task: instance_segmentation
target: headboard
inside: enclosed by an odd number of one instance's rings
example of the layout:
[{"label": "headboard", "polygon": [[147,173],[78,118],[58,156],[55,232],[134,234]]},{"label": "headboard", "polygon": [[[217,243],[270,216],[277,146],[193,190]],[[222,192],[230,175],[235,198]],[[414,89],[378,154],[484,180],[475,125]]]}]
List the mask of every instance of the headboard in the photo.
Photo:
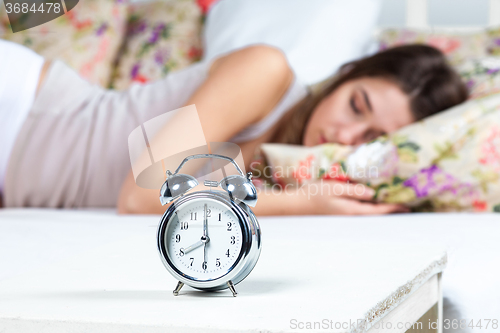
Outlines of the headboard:
[{"label": "headboard", "polygon": [[382,0],[382,7],[379,24],[380,28],[395,27],[400,28],[404,27],[413,28],[429,28],[465,30],[474,30],[474,29],[500,25],[500,0]]},{"label": "headboard", "polygon": [[[400,28],[404,27],[413,28],[431,28],[467,30],[500,25],[500,0],[379,0],[383,3],[379,23],[379,28],[395,27]],[[146,2],[154,0],[131,0],[131,2]]]}]

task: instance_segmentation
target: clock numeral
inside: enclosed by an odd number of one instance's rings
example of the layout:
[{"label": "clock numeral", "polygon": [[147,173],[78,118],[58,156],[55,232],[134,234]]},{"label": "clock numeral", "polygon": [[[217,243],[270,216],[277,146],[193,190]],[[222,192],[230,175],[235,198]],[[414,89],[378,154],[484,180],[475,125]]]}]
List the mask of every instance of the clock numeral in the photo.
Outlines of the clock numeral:
[{"label": "clock numeral", "polygon": [[193,266],[194,258],[190,258],[191,261],[190,266]]},{"label": "clock numeral", "polygon": [[211,217],[211,210],[209,209],[207,209],[206,215],[207,219],[209,217]]},{"label": "clock numeral", "polygon": [[184,254],[184,249],[181,248],[179,252],[180,257],[181,256],[184,256],[185,252]]},{"label": "clock numeral", "polygon": [[230,244],[234,245],[235,243],[235,236],[231,236],[231,239]]},{"label": "clock numeral", "polygon": [[177,243],[180,242],[181,238],[180,234],[177,234],[175,237]]},{"label": "clock numeral", "polygon": [[227,222],[227,231],[232,231],[232,223],[231,222]]},{"label": "clock numeral", "polygon": [[220,259],[221,258],[216,258],[216,267],[220,267],[221,266]]},{"label": "clock numeral", "polygon": [[220,212],[218,216],[219,216],[218,222],[219,221],[221,221],[221,213]]},{"label": "clock numeral", "polygon": [[191,212],[191,220],[196,220],[197,218],[197,213],[196,212],[192,213],[194,212]]},{"label": "clock numeral", "polygon": [[188,228],[188,222],[180,222],[180,229],[183,230],[187,230]]},{"label": "clock numeral", "polygon": [[207,269],[207,262],[204,261],[202,264],[202,269],[205,270]]},{"label": "clock numeral", "polygon": [[227,257],[230,257],[230,254],[229,249],[228,249],[225,254],[226,254]]}]

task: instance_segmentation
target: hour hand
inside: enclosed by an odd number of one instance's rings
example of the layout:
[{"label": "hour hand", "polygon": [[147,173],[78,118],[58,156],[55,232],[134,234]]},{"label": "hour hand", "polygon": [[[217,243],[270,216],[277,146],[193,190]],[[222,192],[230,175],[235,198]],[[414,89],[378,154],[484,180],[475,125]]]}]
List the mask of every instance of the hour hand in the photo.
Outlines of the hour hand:
[{"label": "hour hand", "polygon": [[191,251],[203,245],[203,244],[206,243],[201,240],[197,242],[186,248],[184,248],[184,254],[186,254]]}]

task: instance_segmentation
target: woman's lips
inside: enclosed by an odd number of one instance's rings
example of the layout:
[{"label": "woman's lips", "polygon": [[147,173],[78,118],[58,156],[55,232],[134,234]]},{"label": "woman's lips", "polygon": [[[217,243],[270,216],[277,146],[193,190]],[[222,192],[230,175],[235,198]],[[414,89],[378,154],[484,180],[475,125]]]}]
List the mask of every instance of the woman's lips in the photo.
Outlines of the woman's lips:
[{"label": "woman's lips", "polygon": [[321,134],[319,138],[319,144],[323,144],[327,142],[326,138]]}]

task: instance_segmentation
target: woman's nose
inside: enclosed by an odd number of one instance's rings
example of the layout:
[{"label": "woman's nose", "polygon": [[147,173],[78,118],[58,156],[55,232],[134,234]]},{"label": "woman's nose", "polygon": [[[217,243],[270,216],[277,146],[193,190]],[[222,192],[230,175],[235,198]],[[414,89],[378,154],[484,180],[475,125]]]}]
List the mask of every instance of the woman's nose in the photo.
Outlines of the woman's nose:
[{"label": "woman's nose", "polygon": [[355,145],[363,143],[363,134],[366,130],[362,124],[354,124],[352,125],[346,125],[342,127],[338,133],[337,142],[344,145]]}]

